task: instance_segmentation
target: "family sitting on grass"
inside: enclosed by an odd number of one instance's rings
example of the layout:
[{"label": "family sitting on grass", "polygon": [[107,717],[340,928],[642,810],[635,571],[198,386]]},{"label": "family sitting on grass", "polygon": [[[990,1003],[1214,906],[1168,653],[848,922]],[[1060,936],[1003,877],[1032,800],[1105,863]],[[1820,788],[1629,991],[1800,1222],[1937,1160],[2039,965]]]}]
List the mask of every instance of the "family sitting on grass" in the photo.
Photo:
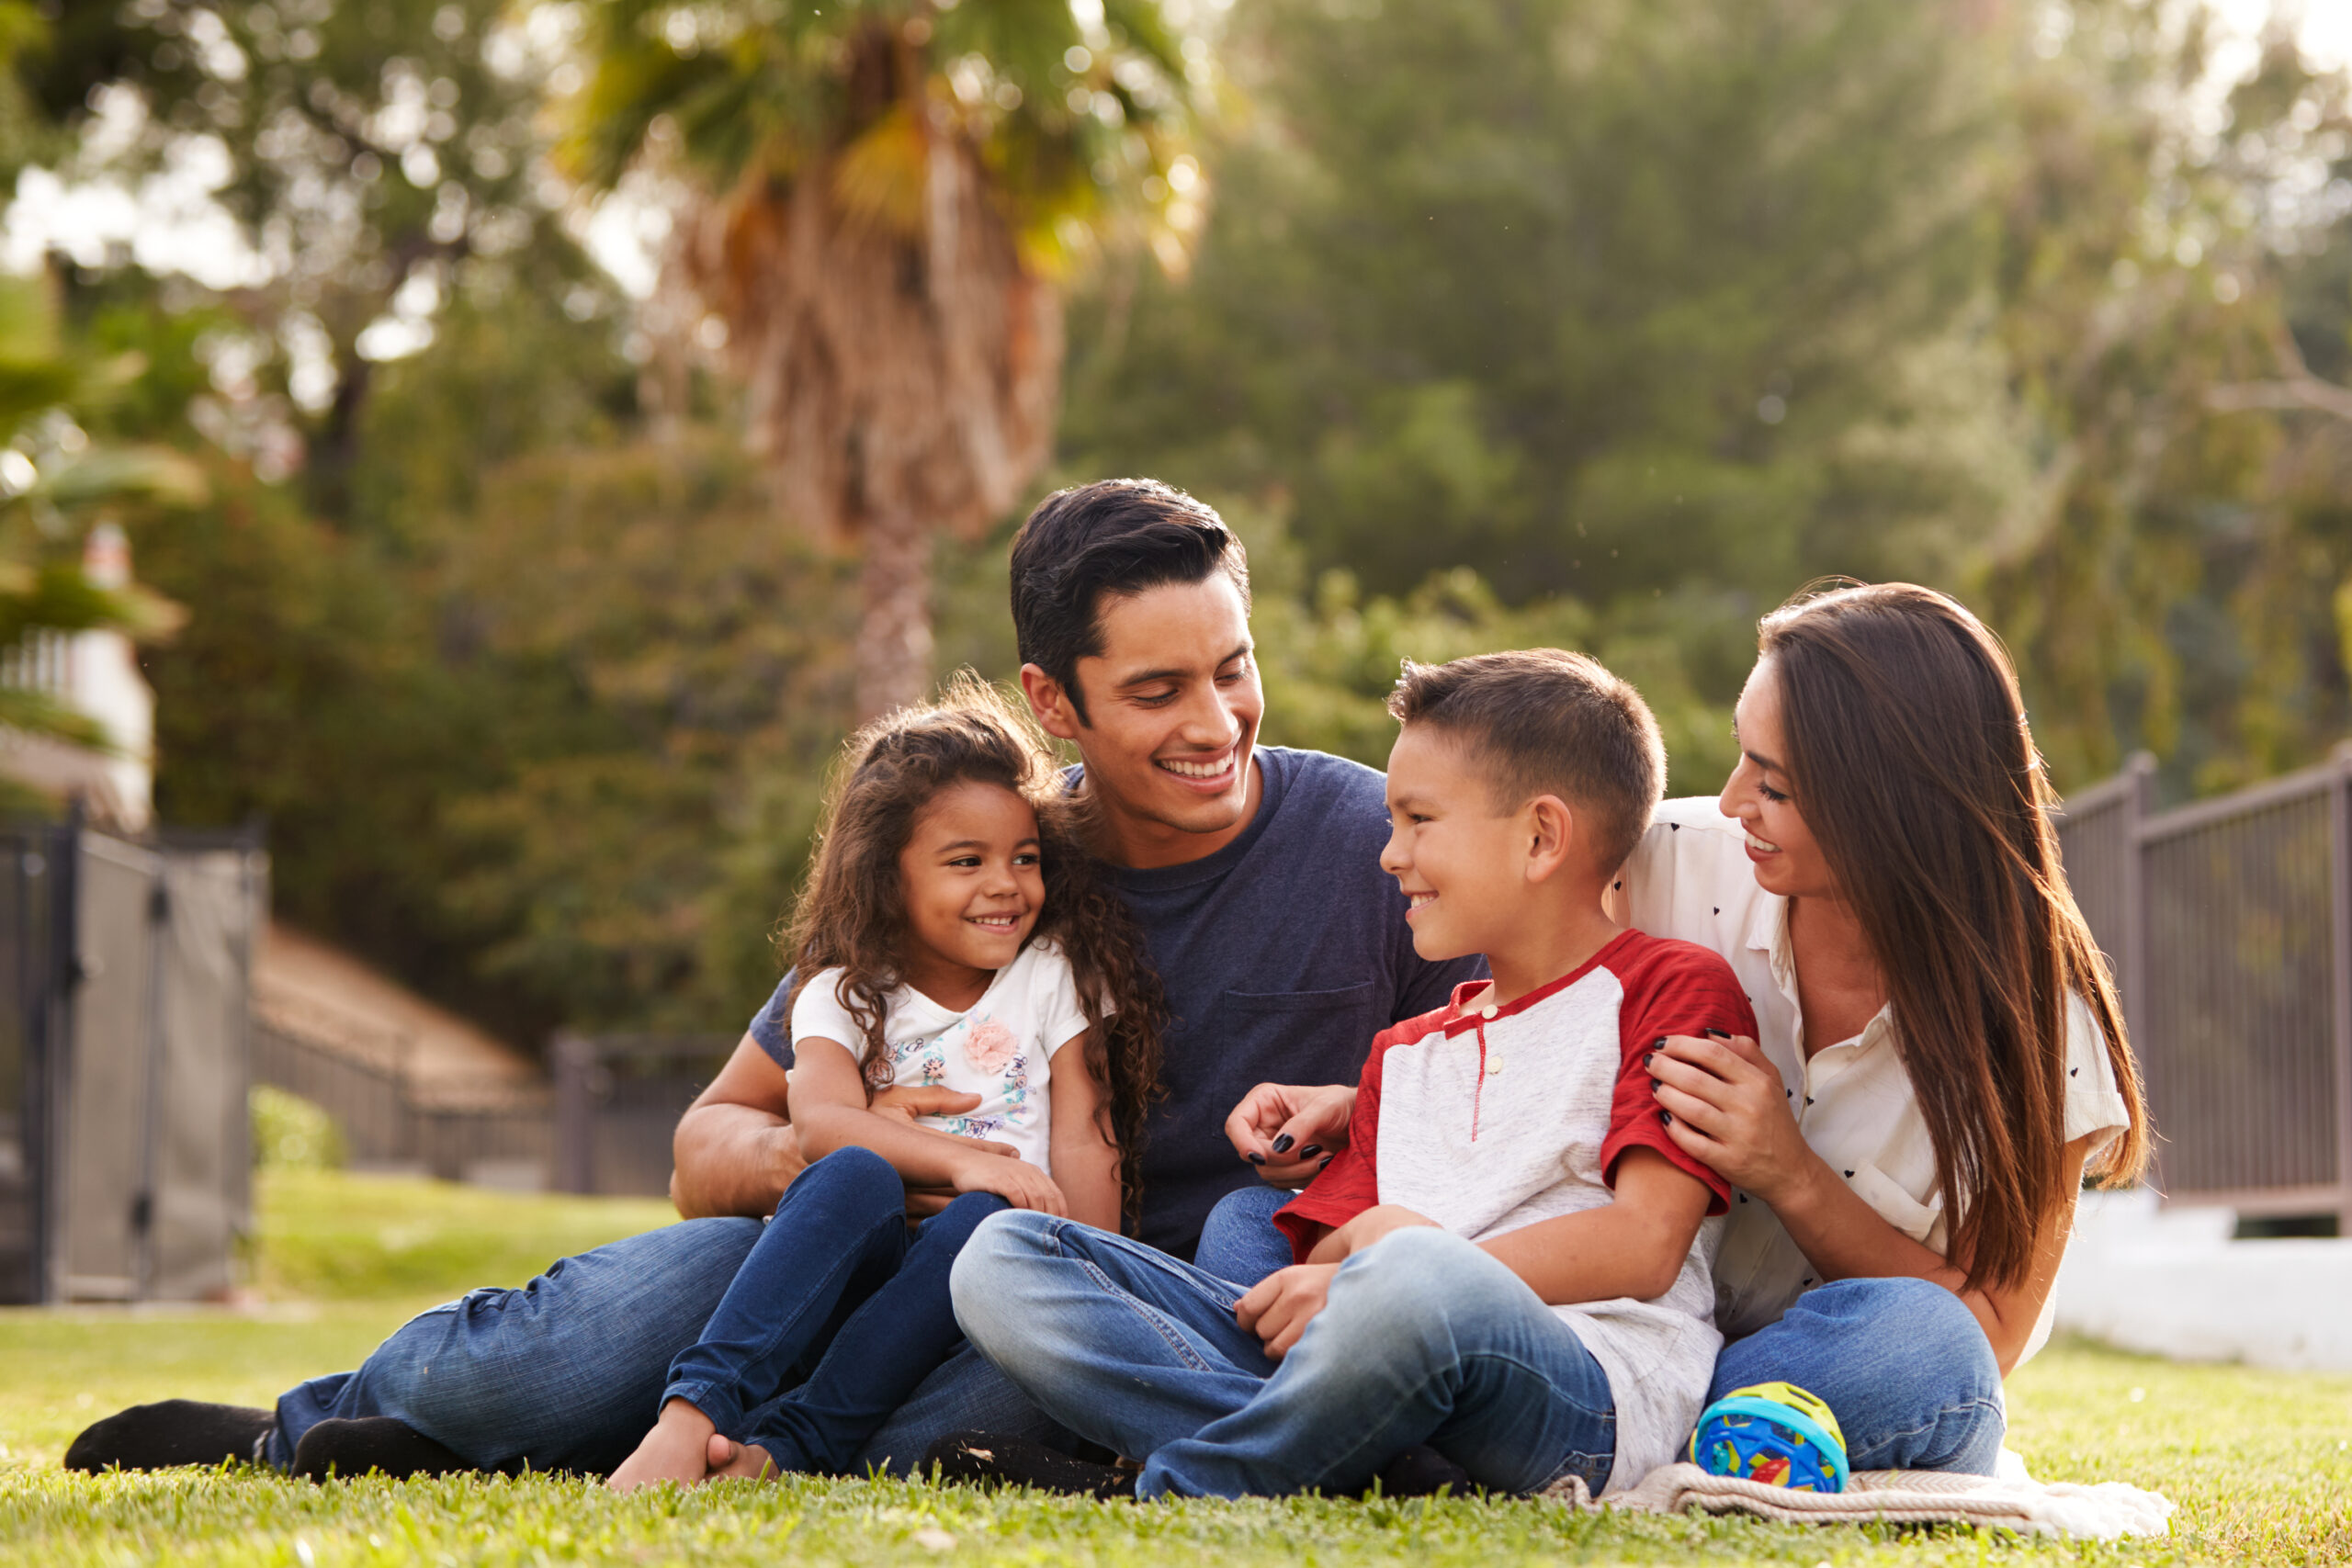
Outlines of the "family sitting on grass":
[{"label": "family sitting on grass", "polygon": [[[1151,481],[1105,481],[1049,497],[1015,538],[1011,574],[1025,715],[968,679],[852,741],[792,930],[793,969],[677,1131],[673,1196],[687,1222],[564,1259],[521,1289],[483,1289],[411,1320],[353,1371],[311,1380],[262,1410],[173,1400],[119,1412],[79,1436],[66,1463],[86,1471],[250,1460],[308,1475],[570,1469],[643,1483],[878,1469],[1118,1496],[1626,1488],[1680,1455],[1703,1406],[1733,1388],[1786,1381],[1828,1404],[1856,1469],[1991,1472],[2005,1433],[2002,1380],[2047,1337],[2053,1281],[2085,1174],[2128,1179],[2144,1160],[2146,1122],[2113,990],[2060,870],[2041,770],[2005,652],[1961,604],[1915,586],[1845,587],[1770,614],[1736,716],[1741,759],[1718,798],[1664,801],[1659,731],[1634,689],[1585,656],[1538,649],[1404,668],[1388,773],[1256,742],[1262,710],[1242,547],[1207,506]],[[1057,771],[1038,728],[1083,760]]]}]

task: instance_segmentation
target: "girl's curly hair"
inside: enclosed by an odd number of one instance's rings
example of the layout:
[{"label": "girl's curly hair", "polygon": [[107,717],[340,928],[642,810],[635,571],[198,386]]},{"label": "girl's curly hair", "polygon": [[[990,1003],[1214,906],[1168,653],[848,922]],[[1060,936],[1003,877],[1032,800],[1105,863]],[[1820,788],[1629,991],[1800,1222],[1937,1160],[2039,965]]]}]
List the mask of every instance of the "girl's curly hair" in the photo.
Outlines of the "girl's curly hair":
[{"label": "girl's curly hair", "polygon": [[899,710],[865,727],[847,743],[830,789],[810,871],[788,927],[785,946],[803,986],[823,969],[842,969],[842,997],[865,1038],[865,1074],[869,1097],[890,1084],[891,1064],[882,1036],[887,998],[901,985],[907,918],[899,860],[922,810],[943,792],[963,783],[991,784],[1013,792],[1031,805],[1038,821],[1045,903],[1030,940],[1055,940],[1069,961],[1086,1023],[1085,1063],[1103,1089],[1107,1131],[1120,1152],[1124,1213],[1132,1230],[1141,1190],[1140,1165],[1149,1109],[1159,1098],[1165,996],[1130,911],[1101,877],[1086,851],[1087,807],[1066,790],[1045,741],[1027,714],[970,671],[951,678],[934,705]]}]

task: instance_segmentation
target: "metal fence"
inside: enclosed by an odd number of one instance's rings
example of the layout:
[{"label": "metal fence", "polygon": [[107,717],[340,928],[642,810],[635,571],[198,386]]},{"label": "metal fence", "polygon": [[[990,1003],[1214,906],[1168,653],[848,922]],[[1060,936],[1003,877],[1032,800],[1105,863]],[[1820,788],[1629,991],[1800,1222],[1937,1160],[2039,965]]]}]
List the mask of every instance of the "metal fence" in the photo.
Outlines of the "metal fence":
[{"label": "metal fence", "polygon": [[586,1036],[558,1036],[550,1052],[555,1077],[556,1150],[555,1185],[561,1190],[587,1193],[666,1195],[670,1185],[673,1134],[682,1114],[721,1068],[737,1042],[728,1036],[623,1034]]},{"label": "metal fence", "polygon": [[2069,880],[2118,980],[2158,1137],[2156,1182],[2169,1201],[2222,1204],[2251,1215],[2335,1213],[2352,1235],[2352,747],[2323,764],[2227,796],[2158,814],[2152,810],[2154,761],[2135,756],[2120,776],[2066,800],[2058,823]]},{"label": "metal fence", "polygon": [[549,1089],[544,1083],[518,1083],[503,1078],[455,1081],[438,1076],[427,1089],[416,1082],[407,1066],[405,1041],[392,1040],[383,1060],[304,1038],[280,1023],[264,1021],[254,1027],[254,1081],[277,1087],[320,1105],[339,1125],[354,1161],[371,1166],[413,1166],[440,1179],[522,1187],[544,1187],[553,1162]]},{"label": "metal fence", "polygon": [[440,1179],[612,1195],[666,1196],[671,1173],[673,1135],[680,1116],[722,1066],[734,1043],[725,1036],[560,1035],[552,1046],[553,1081],[518,1085],[505,1080],[422,1086],[407,1072],[401,1041],[365,1055],[305,1039],[282,1025],[265,1021],[254,1028],[254,1077],[319,1104],[339,1125],[356,1162],[416,1168]]},{"label": "metal fence", "polygon": [[0,826],[0,1301],[194,1299],[219,1294],[233,1282],[233,1242],[247,1226],[250,1194],[246,1098],[251,938],[266,905],[267,857],[252,835],[173,835],[132,842],[68,823]]}]

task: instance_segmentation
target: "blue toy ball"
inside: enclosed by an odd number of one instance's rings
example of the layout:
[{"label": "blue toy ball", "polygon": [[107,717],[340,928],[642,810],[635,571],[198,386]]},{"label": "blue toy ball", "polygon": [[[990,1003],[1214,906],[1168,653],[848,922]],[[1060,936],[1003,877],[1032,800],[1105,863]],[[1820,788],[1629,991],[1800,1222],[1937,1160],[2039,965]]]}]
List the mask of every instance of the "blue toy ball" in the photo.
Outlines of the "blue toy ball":
[{"label": "blue toy ball", "polygon": [[1807,1391],[1784,1382],[1736,1389],[1704,1410],[1690,1445],[1689,1459],[1709,1472],[1817,1493],[1841,1493],[1849,1474],[1847,1449],[1835,1416],[1826,1404]]}]

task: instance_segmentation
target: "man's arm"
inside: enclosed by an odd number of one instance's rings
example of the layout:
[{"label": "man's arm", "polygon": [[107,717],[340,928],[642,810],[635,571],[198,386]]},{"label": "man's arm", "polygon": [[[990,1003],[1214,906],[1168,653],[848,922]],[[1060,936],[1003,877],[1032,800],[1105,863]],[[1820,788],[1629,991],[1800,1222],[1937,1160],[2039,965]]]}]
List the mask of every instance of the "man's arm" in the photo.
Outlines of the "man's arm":
[{"label": "man's arm", "polygon": [[[767,1216],[808,1159],[788,1120],[788,1073],[747,1031],[720,1073],[684,1112],[673,1135],[673,1168],[669,1195],[682,1217]],[[913,1125],[915,1116],[958,1114],[977,1108],[980,1097],[935,1086],[896,1086],[875,1097],[872,1109]],[[946,1190],[910,1192],[910,1212],[920,1216],[935,1213],[956,1195]],[[990,1141],[964,1140],[922,1129],[925,1135],[950,1140],[951,1148],[979,1147],[997,1154],[1012,1154],[1011,1146]]]},{"label": "man's arm", "polygon": [[783,1191],[806,1163],[787,1115],[787,1074],[748,1031],[720,1072],[684,1113],[673,1135],[673,1168],[669,1195],[683,1218],[736,1215],[762,1217],[773,1212]]}]

